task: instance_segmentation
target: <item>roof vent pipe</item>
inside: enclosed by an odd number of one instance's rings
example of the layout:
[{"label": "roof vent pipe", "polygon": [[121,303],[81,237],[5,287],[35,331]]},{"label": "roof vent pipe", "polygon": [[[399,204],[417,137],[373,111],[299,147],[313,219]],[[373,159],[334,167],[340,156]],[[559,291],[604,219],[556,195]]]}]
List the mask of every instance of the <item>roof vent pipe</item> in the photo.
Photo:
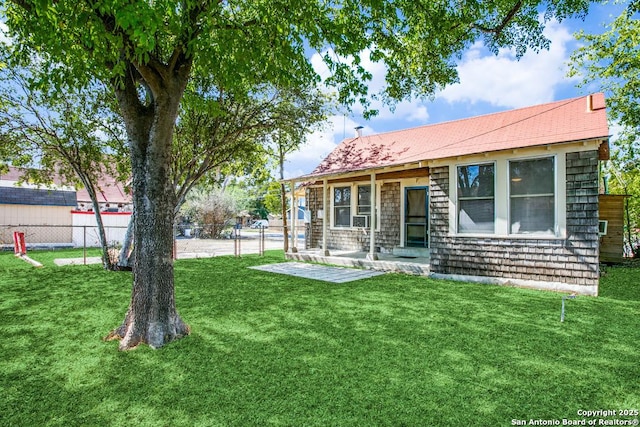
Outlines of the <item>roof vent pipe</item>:
[{"label": "roof vent pipe", "polygon": [[590,112],[594,111],[593,106],[593,96],[592,94],[588,94],[586,98],[587,108],[586,112]]},{"label": "roof vent pipe", "polygon": [[355,128],[356,133],[355,136],[357,138],[363,137],[362,136],[362,129],[365,127],[361,126],[359,126]]}]

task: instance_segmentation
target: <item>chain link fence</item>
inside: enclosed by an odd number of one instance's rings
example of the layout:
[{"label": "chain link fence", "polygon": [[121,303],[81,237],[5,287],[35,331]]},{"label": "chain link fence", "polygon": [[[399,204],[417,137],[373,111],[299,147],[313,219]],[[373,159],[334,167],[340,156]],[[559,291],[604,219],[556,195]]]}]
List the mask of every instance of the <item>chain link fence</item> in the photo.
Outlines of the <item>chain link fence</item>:
[{"label": "chain link fence", "polygon": [[[240,256],[244,253],[256,253],[263,255],[266,248],[266,228],[252,229],[244,229],[238,225],[232,225],[226,224],[181,224],[174,227],[174,255],[175,259],[184,258],[208,257],[224,255],[231,255]],[[282,240],[277,246],[282,249]]]},{"label": "chain link fence", "polygon": [[[225,255],[264,254],[264,250],[283,249],[284,237],[282,230],[275,229],[259,228],[254,229],[231,226],[227,224],[183,224],[174,226],[174,255],[175,259],[207,257]],[[88,225],[84,226],[50,225],[0,225],[0,250],[13,251],[14,247],[13,236],[14,231],[24,233],[27,250],[85,249],[92,248],[97,248],[101,246],[97,227]],[[120,250],[127,230],[126,226],[104,226],[109,249]],[[299,228],[298,237],[299,245],[303,245],[304,233],[304,228]]]},{"label": "chain link fence", "polygon": [[[283,249],[285,237],[281,227],[243,227],[236,224],[226,223],[222,224],[178,224],[174,230],[176,258],[187,258],[226,255],[263,254],[265,250]],[[299,226],[296,231],[297,243],[299,247],[304,247],[305,226]],[[291,239],[291,231],[286,238]]]},{"label": "chain link fence", "polygon": [[[42,225],[0,225],[0,248],[6,250],[13,250],[13,232],[19,232],[24,233],[28,250],[45,249],[84,248],[91,248],[100,247],[100,240],[97,227],[93,226]],[[127,227],[113,226],[105,227],[105,233],[109,247],[116,247],[120,245],[124,238]]]}]

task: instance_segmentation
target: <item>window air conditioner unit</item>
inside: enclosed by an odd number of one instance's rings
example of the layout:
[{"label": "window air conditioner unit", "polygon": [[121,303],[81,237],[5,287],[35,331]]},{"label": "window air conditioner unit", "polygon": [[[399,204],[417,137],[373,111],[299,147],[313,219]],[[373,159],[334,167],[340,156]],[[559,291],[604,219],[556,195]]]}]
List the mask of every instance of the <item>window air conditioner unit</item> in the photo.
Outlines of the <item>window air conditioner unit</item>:
[{"label": "window air conditioner unit", "polygon": [[361,227],[368,228],[369,226],[369,218],[371,218],[367,215],[354,215],[353,218],[353,227]]},{"label": "window air conditioner unit", "polygon": [[602,236],[606,235],[607,234],[608,222],[607,220],[599,220],[599,235]]}]

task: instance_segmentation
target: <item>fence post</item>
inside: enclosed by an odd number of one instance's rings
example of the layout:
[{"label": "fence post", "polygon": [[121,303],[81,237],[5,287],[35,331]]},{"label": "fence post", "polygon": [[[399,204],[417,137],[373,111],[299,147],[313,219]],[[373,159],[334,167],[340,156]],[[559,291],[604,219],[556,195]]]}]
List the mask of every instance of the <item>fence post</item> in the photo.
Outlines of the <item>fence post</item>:
[{"label": "fence post", "polygon": [[236,224],[234,227],[234,254],[236,257],[240,257],[241,255],[240,232],[240,224]]}]

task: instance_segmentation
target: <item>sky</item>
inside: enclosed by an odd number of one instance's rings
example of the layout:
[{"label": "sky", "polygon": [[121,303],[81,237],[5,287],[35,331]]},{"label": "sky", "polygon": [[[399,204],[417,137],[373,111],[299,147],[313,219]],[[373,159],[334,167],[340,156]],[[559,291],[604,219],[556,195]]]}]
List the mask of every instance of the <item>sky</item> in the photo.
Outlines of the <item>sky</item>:
[{"label": "sky", "polygon": [[[600,91],[596,84],[579,88],[580,78],[567,78],[569,56],[580,45],[573,35],[582,29],[588,34],[600,34],[620,11],[622,6],[609,3],[592,6],[585,20],[569,19],[560,23],[553,21],[546,24],[545,36],[551,40],[550,48],[536,53],[531,50],[518,60],[513,50],[501,50],[497,56],[485,49],[481,43],[477,43],[465,53],[458,63],[459,83],[447,87],[431,100],[406,101],[398,104],[393,111],[379,103],[371,106],[380,110],[379,114],[366,121],[357,107],[349,114],[330,116],[322,130],[307,135],[307,141],[299,150],[288,155],[285,162],[285,178],[292,178],[309,173],[345,138],[354,138],[356,126],[363,126],[363,135],[370,135],[481,115],[581,96]],[[382,65],[369,62],[364,64],[374,77],[369,87],[370,92],[375,92],[382,87],[384,80],[384,69]],[[316,55],[311,61],[322,75],[321,59]]]}]

